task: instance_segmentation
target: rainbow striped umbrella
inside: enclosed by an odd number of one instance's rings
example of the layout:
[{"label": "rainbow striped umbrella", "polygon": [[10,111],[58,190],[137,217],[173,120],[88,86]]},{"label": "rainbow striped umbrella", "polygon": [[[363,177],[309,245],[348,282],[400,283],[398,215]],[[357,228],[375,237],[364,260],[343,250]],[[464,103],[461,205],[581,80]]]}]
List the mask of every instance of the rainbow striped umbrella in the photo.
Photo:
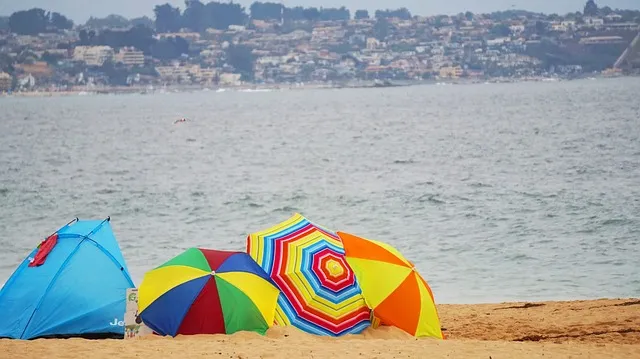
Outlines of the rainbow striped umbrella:
[{"label": "rainbow striped umbrella", "polygon": [[256,262],[266,271],[281,290],[276,307],[275,324],[282,325],[292,325],[302,330],[313,334],[333,336],[359,333],[370,325],[370,310],[367,306],[353,272],[346,262],[341,241],[336,234],[313,224],[297,212],[293,217],[273,227],[257,233],[250,234],[247,239],[247,251]]}]

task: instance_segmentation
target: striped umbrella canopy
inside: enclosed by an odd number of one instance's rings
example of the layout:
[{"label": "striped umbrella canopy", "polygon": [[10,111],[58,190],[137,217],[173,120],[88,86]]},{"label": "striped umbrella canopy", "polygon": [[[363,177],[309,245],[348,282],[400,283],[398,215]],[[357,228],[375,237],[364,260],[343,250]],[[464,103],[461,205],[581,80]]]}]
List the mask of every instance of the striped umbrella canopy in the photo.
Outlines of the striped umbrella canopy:
[{"label": "striped umbrella canopy", "polygon": [[276,286],[264,271],[247,253],[196,248],[191,248],[158,267],[146,273],[139,289],[139,316],[143,322],[158,334],[174,336],[181,334],[229,334],[239,331],[253,331],[262,334],[274,323],[275,308],[279,292]]},{"label": "striped umbrella canopy", "polygon": [[359,333],[370,325],[370,310],[363,299],[361,290],[351,269],[346,262],[341,242],[335,233],[315,225],[297,213],[289,219],[266,230],[248,235],[247,241],[247,251],[251,256],[270,276],[281,290],[276,310],[275,323],[279,325],[292,325],[304,331],[314,334],[332,336]]},{"label": "striped umbrella canopy", "polygon": [[342,242],[345,249],[345,258],[355,273],[362,288],[363,294],[367,303],[373,310],[373,327],[380,325],[388,325],[397,327],[416,337],[432,337],[443,339],[438,315],[432,291],[427,283],[417,271],[413,263],[408,260],[395,248],[388,244],[374,240],[370,240],[339,231],[337,233]]}]

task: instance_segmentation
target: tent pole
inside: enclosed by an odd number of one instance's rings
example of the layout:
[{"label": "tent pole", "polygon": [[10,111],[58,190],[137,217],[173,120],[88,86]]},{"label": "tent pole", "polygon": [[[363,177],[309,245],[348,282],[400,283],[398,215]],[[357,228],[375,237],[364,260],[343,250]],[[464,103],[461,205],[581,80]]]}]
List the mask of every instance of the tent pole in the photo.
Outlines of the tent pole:
[{"label": "tent pole", "polygon": [[[68,226],[73,223],[79,221],[78,217],[75,218],[66,224],[62,227],[61,228]],[[45,239],[45,240],[55,234],[59,231],[59,229],[49,235],[43,238]]]}]

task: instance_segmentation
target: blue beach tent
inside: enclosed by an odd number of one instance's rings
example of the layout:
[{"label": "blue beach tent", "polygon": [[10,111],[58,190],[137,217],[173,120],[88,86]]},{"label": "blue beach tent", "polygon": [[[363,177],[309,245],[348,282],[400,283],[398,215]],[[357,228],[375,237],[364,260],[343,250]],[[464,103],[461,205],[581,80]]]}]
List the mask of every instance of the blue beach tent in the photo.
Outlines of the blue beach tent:
[{"label": "blue beach tent", "polygon": [[29,339],[48,337],[72,337],[76,336],[91,338],[114,337],[124,337],[124,328],[123,323],[126,304],[125,299],[126,289],[134,286],[110,224],[110,219],[100,220],[80,220],[76,218],[41,243],[18,267],[0,291],[0,338]]}]

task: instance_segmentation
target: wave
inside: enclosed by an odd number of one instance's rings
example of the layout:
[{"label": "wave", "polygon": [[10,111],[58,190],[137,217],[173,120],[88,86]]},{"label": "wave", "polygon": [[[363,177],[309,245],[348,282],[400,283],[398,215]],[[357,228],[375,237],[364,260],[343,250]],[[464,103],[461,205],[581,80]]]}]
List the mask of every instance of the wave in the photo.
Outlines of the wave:
[{"label": "wave", "polygon": [[411,164],[415,163],[415,161],[411,159],[407,160],[395,160],[394,159],[393,164]]},{"label": "wave", "polygon": [[445,201],[438,198],[436,197],[439,195],[431,194],[425,194],[417,198],[418,203],[419,202],[428,202],[436,204],[446,204],[446,202]]},{"label": "wave", "polygon": [[286,206],[278,208],[277,208],[272,211],[272,212],[277,213],[287,213],[291,214],[296,212],[300,212],[301,211],[297,208],[290,206]]},{"label": "wave", "polygon": [[273,92],[273,90],[271,89],[240,89],[242,90],[238,90],[238,92]]}]

